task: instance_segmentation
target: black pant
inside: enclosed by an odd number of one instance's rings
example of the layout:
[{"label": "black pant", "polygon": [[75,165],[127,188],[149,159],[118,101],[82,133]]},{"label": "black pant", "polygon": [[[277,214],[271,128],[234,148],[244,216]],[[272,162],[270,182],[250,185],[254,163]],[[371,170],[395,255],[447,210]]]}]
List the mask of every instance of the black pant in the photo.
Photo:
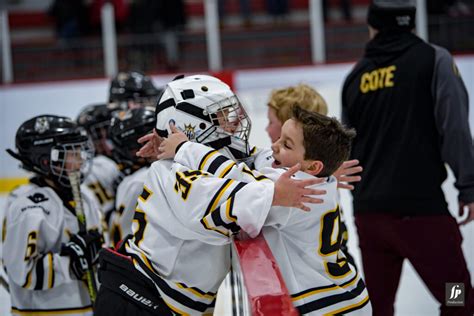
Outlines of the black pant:
[{"label": "black pant", "polygon": [[99,278],[101,285],[94,306],[94,316],[107,316],[150,315],[170,316],[174,315],[163,300],[152,281],[147,278],[137,271],[129,258],[110,249],[103,249],[99,254]]},{"label": "black pant", "polygon": [[94,307],[94,316],[104,316],[108,315],[119,316],[151,316],[158,315],[147,310],[128,300],[121,295],[115,292],[106,287],[101,286],[97,296],[96,301]]}]

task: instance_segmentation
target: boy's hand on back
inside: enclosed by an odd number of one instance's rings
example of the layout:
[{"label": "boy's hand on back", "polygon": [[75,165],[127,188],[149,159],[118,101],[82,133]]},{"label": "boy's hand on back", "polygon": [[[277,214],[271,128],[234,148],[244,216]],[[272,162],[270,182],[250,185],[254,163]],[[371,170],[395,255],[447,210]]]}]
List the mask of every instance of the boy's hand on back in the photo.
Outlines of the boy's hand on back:
[{"label": "boy's hand on back", "polygon": [[143,146],[138,150],[136,154],[138,157],[147,158],[151,158],[155,159],[161,152],[159,151],[159,147],[163,139],[163,138],[158,135],[155,129],[154,131],[138,139],[138,143],[143,144]]},{"label": "boy's hand on back", "polygon": [[182,132],[176,128],[173,124],[170,124],[170,129],[171,127],[172,134],[168,135],[168,137],[162,140],[159,148],[160,154],[156,157],[159,159],[169,159],[174,158],[175,154],[176,154],[176,150],[180,144],[189,140],[187,136]]},{"label": "boy's hand on back", "polygon": [[310,211],[310,208],[302,203],[309,203],[318,204],[323,203],[323,200],[311,197],[313,195],[322,195],[326,194],[326,190],[320,190],[307,188],[307,187],[324,182],[326,180],[322,178],[318,178],[303,180],[296,180],[291,178],[302,166],[298,163],[285,172],[280,177],[275,183],[275,189],[273,199],[272,206],[277,206],[294,207],[302,209],[304,211]]},{"label": "boy's hand on back", "polygon": [[335,171],[333,175],[337,178],[338,184],[338,188],[352,190],[354,189],[354,186],[347,183],[353,182],[357,182],[361,181],[361,176],[355,174],[362,172],[363,168],[359,164],[359,160],[353,159],[355,160],[351,160],[343,162],[341,166]]}]

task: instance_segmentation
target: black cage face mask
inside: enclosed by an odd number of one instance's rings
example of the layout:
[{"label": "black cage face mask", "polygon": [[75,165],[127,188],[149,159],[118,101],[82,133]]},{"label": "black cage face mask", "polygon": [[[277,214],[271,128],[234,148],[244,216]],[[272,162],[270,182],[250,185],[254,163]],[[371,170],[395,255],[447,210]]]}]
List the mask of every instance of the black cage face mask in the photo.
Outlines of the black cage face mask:
[{"label": "black cage face mask", "polygon": [[70,187],[68,175],[70,172],[81,171],[82,179],[86,177],[90,170],[92,159],[94,155],[94,150],[91,142],[88,140],[82,142],[62,144],[58,144],[51,149],[50,162],[50,166],[51,172],[57,182],[63,186]]}]

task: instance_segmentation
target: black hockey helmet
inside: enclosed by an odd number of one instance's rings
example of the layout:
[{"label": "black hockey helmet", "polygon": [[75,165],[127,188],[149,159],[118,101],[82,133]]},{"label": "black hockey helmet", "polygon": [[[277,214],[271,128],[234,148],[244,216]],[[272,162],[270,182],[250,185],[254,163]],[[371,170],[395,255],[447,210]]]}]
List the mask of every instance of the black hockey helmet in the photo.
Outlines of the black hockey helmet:
[{"label": "black hockey helmet", "polygon": [[78,124],[86,129],[94,144],[96,154],[100,154],[111,157],[112,153],[113,147],[108,134],[111,118],[112,120],[113,115],[123,109],[112,104],[102,103],[89,105],[83,108],[79,114],[76,120]]},{"label": "black hockey helmet", "polygon": [[109,102],[113,103],[124,104],[129,108],[133,108],[143,106],[155,106],[159,95],[162,90],[155,87],[150,77],[136,71],[132,71],[130,72],[119,72],[116,77],[112,79],[109,91]]},{"label": "black hockey helmet", "polygon": [[46,177],[63,186],[70,186],[67,172],[81,170],[84,177],[89,169],[90,161],[93,156],[93,148],[89,140],[86,130],[78,125],[70,118],[53,115],[40,115],[26,121],[18,129],[16,135],[15,143],[17,151],[7,150],[10,155],[21,162],[24,169]]},{"label": "black hockey helmet", "polygon": [[141,145],[137,142],[139,138],[149,133],[154,129],[156,122],[156,117],[154,108],[150,107],[139,108],[131,109],[125,112],[121,112],[119,116],[112,118],[111,125],[109,131],[114,147],[114,158],[120,163],[127,167],[141,167],[149,163],[147,160],[136,156],[136,152],[140,149]]}]

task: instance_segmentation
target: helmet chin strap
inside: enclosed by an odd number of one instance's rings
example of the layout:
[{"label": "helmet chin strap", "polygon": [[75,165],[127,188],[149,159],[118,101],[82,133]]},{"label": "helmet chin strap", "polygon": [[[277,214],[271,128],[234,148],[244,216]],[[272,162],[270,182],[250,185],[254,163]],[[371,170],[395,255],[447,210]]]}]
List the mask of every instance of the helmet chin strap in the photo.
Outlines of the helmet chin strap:
[{"label": "helmet chin strap", "polygon": [[231,145],[232,141],[230,136],[228,136],[223,138],[222,138],[212,141],[204,143],[202,143],[217,150],[218,150],[224,147]]}]

